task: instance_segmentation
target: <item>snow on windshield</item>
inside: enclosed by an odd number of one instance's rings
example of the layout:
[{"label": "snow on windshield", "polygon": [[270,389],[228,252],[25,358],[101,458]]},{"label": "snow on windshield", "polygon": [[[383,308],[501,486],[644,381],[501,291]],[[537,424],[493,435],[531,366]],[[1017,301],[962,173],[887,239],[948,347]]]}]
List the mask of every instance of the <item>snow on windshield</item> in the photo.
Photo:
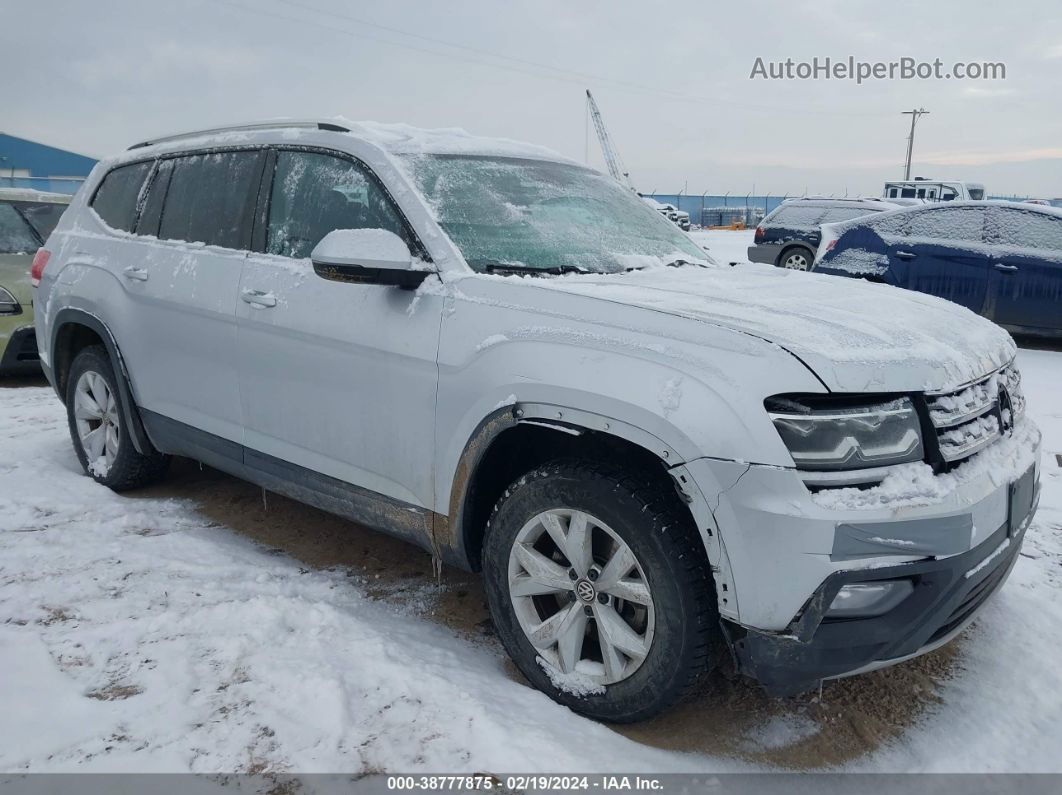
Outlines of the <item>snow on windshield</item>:
[{"label": "snow on windshield", "polygon": [[609,272],[679,260],[706,262],[705,254],[680,230],[607,176],[573,164],[532,159],[454,155],[417,155],[399,155],[399,159],[425,198],[437,221],[460,249],[467,263],[478,272],[499,265],[544,269],[571,268],[594,272]]}]

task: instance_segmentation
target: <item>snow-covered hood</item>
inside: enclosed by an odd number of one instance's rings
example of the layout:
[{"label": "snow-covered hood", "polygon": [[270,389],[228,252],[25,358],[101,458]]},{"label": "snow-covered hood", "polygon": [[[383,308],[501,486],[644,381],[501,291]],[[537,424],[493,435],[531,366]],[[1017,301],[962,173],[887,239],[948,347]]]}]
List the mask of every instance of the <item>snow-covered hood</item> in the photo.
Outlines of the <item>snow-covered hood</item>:
[{"label": "snow-covered hood", "polygon": [[777,344],[801,359],[834,392],[950,390],[1003,366],[1015,356],[1016,347],[1007,332],[955,303],[898,288],[852,279],[754,265],[734,267],[653,268],[631,273],[560,277],[543,281],[552,289],[683,317],[747,333]]}]

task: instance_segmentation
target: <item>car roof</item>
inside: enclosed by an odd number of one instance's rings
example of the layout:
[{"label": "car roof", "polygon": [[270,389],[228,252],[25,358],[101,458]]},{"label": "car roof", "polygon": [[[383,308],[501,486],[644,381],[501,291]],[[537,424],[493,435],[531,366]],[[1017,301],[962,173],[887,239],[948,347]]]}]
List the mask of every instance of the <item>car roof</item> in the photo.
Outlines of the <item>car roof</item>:
[{"label": "car roof", "polygon": [[32,189],[16,188],[0,188],[0,201],[37,202],[44,203],[69,204],[73,196],[68,194],[40,191]]},{"label": "car roof", "polygon": [[835,197],[810,196],[788,199],[784,200],[781,206],[789,205],[793,206],[798,204],[811,205],[821,207],[833,207],[840,208],[861,205],[889,208],[896,206],[887,199],[879,197]]},{"label": "car roof", "polygon": [[[999,200],[964,200],[960,201],[934,202],[912,206],[904,206],[874,215],[875,223],[887,217],[903,215],[911,215],[953,208],[984,208],[1007,207],[1027,212],[1043,214],[1062,219],[1062,208],[1042,205],[1034,205],[1025,203]],[[836,227],[855,227],[867,221],[864,217],[830,224]]]},{"label": "car roof", "polygon": [[548,160],[571,163],[575,162],[548,148],[515,140],[474,135],[460,128],[419,128],[407,124],[349,120],[343,117],[314,119],[279,118],[223,126],[156,137],[133,144],[119,160],[126,160],[139,151],[164,146],[168,150],[247,142],[252,133],[275,132],[285,141],[297,143],[299,138],[309,134],[324,132],[357,139],[373,144],[392,155],[423,154],[478,155]]}]

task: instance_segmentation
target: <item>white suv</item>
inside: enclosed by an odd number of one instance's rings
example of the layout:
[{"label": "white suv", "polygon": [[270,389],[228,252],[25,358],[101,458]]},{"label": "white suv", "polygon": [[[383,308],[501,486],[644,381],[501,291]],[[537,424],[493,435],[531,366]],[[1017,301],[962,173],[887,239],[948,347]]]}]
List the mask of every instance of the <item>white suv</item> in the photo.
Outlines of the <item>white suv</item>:
[{"label": "white suv", "polygon": [[185,456],[411,541],[446,563],[483,572],[496,633],[531,683],[577,711],[612,722],[640,720],[670,705],[716,662],[727,657],[774,693],[796,692],[831,678],[896,662],[949,641],[1003,582],[1015,560],[1038,496],[1039,432],[1024,415],[1013,341],[1005,332],[955,304],[879,285],[766,268],[719,267],[670,222],[606,176],[533,146],[440,131],[336,121],[263,123],[144,142],[97,167],[34,262],[37,340],[47,375],[67,407],[75,451],[94,480],[120,491],[160,477],[171,454]]}]

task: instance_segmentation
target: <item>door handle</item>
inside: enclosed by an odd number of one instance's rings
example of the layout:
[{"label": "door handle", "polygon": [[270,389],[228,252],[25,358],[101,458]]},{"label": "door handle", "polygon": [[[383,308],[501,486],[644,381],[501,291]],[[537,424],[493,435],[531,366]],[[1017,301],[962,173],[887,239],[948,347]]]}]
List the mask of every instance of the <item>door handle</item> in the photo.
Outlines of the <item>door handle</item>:
[{"label": "door handle", "polygon": [[897,257],[901,259],[908,260],[915,258],[917,256],[915,253],[906,251],[899,250],[895,252]]},{"label": "door handle", "polygon": [[1019,270],[1019,267],[1015,265],[1010,265],[998,262],[994,264],[994,268],[999,271],[1006,272],[1015,272]]},{"label": "door handle", "polygon": [[128,266],[123,271],[123,275],[130,280],[143,281],[147,281],[149,277],[148,272],[144,269],[133,266]]},{"label": "door handle", "polygon": [[277,303],[276,297],[272,294],[267,292],[256,290],[243,290],[241,293],[241,299],[246,303],[259,308],[264,308],[275,307]]}]

